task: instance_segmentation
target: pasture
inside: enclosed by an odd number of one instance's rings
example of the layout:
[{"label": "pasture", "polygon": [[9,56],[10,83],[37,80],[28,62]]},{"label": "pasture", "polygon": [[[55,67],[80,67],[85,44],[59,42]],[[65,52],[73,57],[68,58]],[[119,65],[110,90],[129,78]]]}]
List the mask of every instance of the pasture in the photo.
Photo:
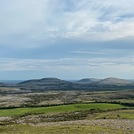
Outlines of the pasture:
[{"label": "pasture", "polygon": [[1,117],[6,116],[18,116],[28,114],[44,114],[59,113],[70,112],[79,111],[83,110],[82,111],[94,109],[109,110],[118,109],[125,108],[125,106],[118,104],[102,103],[90,103],[86,104],[75,104],[63,105],[55,106],[43,107],[27,108],[21,108],[5,109],[1,109],[0,111],[0,115]]}]

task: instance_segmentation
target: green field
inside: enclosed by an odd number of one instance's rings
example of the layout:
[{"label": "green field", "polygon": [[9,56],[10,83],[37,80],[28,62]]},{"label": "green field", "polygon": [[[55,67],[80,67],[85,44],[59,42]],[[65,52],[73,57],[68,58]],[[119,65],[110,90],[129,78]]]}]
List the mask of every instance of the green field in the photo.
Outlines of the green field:
[{"label": "green field", "polygon": [[[94,126],[88,126],[84,125],[86,126],[80,125],[72,125],[56,126],[36,126],[32,127],[34,126],[24,125],[13,125],[15,126],[6,127],[8,126],[1,127],[0,125],[0,133],[3,134],[100,134],[98,133],[102,134],[106,133],[113,134],[123,134],[124,132],[124,130],[117,129],[113,129],[108,127]],[[132,134],[132,131],[127,131],[127,134]]]},{"label": "green field", "polygon": [[[110,121],[106,119],[134,119],[133,110],[134,112],[134,110],[128,107],[124,106],[120,104],[102,103],[86,103],[84,104],[71,104],[67,105],[51,106],[46,107],[26,108],[1,109],[0,112],[0,117],[5,117],[7,116],[12,118],[8,121],[0,121],[0,134],[96,134],[100,133],[117,134],[124,134],[122,133],[132,134],[134,131],[130,129],[131,130],[127,130],[127,129],[129,125],[126,120],[124,120],[125,124],[124,125],[124,129],[119,127],[123,124],[119,124],[120,122],[121,121],[115,120],[113,125],[112,122],[114,121]],[[126,110],[121,110],[125,108],[129,108]],[[118,127],[116,129],[116,126],[120,126]],[[90,112],[87,111],[89,110]],[[80,112],[75,112],[78,111]],[[100,120],[95,120],[98,119]],[[24,124],[26,125],[21,125]],[[109,124],[108,126],[106,125]]]},{"label": "green field", "polygon": [[107,110],[118,109],[125,108],[125,106],[118,104],[102,103],[91,103],[87,104],[73,104],[67,105],[53,106],[45,107],[29,108],[22,108],[6,109],[0,110],[0,117],[5,116],[18,116],[28,114],[42,114],[57,113],[72,112],[76,111],[96,109]]}]

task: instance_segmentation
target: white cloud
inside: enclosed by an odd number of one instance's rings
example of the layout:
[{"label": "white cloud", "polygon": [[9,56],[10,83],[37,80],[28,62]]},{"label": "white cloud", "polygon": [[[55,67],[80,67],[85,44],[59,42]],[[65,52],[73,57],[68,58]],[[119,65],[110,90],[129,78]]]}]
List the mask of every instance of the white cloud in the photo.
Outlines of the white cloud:
[{"label": "white cloud", "polygon": [[75,51],[70,51],[71,53],[78,54],[88,54],[99,55],[103,55],[107,53],[105,52],[99,52],[95,51],[97,52],[93,51],[95,52],[91,51],[84,51],[79,50]]},{"label": "white cloud", "polygon": [[[116,58],[118,59],[110,58],[73,58],[53,59],[14,59],[0,58],[0,71],[1,75],[5,71],[5,75],[9,78],[11,78],[10,73],[13,77],[16,76],[16,78],[23,79],[33,78],[50,77],[57,77],[65,79],[80,79],[86,77],[90,77],[103,78],[111,76],[125,78],[133,78],[134,73],[134,57],[130,57],[132,58],[125,58],[127,59],[121,58]],[[18,72],[22,75],[18,76],[16,72]],[[24,77],[21,73],[25,74],[25,76]],[[3,78],[3,77],[4,76],[0,77]]]},{"label": "white cloud", "polygon": [[[0,19],[1,17],[0,25],[0,45],[23,46],[24,47],[40,45],[40,41],[49,41],[49,39],[54,38],[58,39],[61,38],[77,38],[91,40],[112,40],[129,36],[134,36],[134,11],[133,4],[134,6],[134,1],[130,0],[100,0],[102,1],[94,0],[83,0],[79,1],[75,0],[70,1],[62,0],[20,0],[6,0],[4,1],[0,1]],[[68,4],[72,2],[75,4]]]},{"label": "white cloud", "polygon": [[66,69],[68,68],[73,69],[82,67],[84,69],[85,67],[92,68],[97,68],[101,69],[107,67],[111,67],[109,68],[116,66],[121,66],[121,64],[123,68],[124,64],[126,66],[130,66],[130,67],[134,65],[134,57],[128,58],[116,58],[118,59],[112,58],[70,58],[52,59],[17,59],[1,58],[0,61],[0,71],[13,71],[28,70],[39,71],[46,69],[46,68],[52,70],[50,69],[55,69],[55,70],[59,68]]}]

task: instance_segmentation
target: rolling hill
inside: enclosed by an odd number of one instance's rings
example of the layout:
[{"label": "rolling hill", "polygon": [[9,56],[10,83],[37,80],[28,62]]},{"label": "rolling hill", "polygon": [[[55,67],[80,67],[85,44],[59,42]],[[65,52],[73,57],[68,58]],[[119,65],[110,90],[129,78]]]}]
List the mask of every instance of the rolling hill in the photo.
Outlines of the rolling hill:
[{"label": "rolling hill", "polygon": [[25,81],[17,84],[17,86],[22,87],[20,88],[25,88],[39,90],[62,90],[60,89],[64,90],[68,90],[67,89],[69,90],[70,88],[72,89],[74,84],[71,82],[70,82],[56,78],[44,78],[42,79],[38,79]]},{"label": "rolling hill", "polygon": [[126,90],[129,87],[134,87],[134,83],[130,80],[121,79],[112,77],[108,77],[110,78],[101,79],[89,78],[82,79],[76,82],[72,82],[63,80],[56,78],[49,78],[37,79],[29,80],[22,82],[18,83],[16,86],[22,89],[32,90],[39,91],[56,90],[90,90],[94,91],[99,90],[110,90],[111,88],[115,90],[116,89],[120,88],[121,89],[125,88]]},{"label": "rolling hill", "polygon": [[109,86],[107,85],[111,86],[109,85],[116,86],[125,86],[133,82],[129,80],[122,79],[111,77],[104,79],[99,81],[93,84],[96,85],[104,85]]}]

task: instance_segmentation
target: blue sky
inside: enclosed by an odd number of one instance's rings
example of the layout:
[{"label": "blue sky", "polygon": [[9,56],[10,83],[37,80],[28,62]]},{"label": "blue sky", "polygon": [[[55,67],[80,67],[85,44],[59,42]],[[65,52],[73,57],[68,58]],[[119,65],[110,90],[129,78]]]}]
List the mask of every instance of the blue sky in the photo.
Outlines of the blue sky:
[{"label": "blue sky", "polygon": [[49,77],[57,77],[63,79],[77,79],[94,77],[98,78],[115,77],[133,79],[134,77],[134,6],[134,1],[130,0],[84,0],[11,0],[1,0],[0,3],[0,79],[8,80],[19,79],[27,79]]}]

